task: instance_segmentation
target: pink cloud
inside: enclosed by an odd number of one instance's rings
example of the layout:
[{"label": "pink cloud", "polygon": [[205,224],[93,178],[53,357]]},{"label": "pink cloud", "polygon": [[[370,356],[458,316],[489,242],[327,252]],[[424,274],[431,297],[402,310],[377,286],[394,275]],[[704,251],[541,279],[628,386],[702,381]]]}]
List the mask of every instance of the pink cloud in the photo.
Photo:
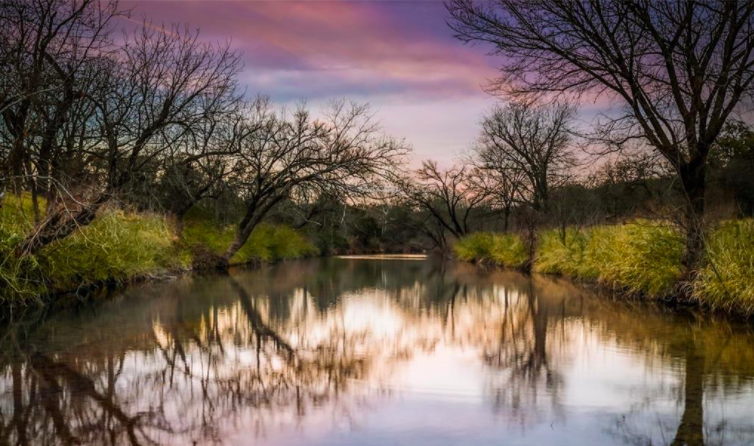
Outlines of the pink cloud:
[{"label": "pink cloud", "polygon": [[[201,2],[142,1],[133,3],[135,13],[151,17],[156,21],[188,23],[201,29],[205,37],[215,39],[232,38],[235,46],[244,51],[249,71],[266,72],[300,72],[303,78],[325,76],[341,80],[347,93],[359,93],[357,82],[367,80],[361,85],[365,94],[372,89],[394,92],[403,86],[404,93],[431,95],[476,95],[486,80],[495,76],[491,61],[480,51],[463,46],[450,38],[450,32],[444,27],[444,11],[439,3],[350,2],[340,1],[223,1]],[[301,93],[305,95],[307,88],[301,88]]]},{"label": "pink cloud", "polygon": [[199,1],[138,0],[123,4],[134,9],[134,18],[140,20],[142,16],[152,19],[155,24],[179,22],[201,30],[203,39],[224,41],[230,39],[236,48],[243,51],[246,65],[241,81],[251,94],[267,93],[279,104],[307,98],[314,108],[330,98],[347,97],[373,104],[387,132],[406,139],[414,145],[416,159],[433,158],[447,165],[478,136],[478,120],[494,101],[480,87],[496,76],[495,61],[484,54],[484,49],[467,47],[452,38],[452,34],[445,24],[446,14],[440,1],[243,1],[207,0]]}]

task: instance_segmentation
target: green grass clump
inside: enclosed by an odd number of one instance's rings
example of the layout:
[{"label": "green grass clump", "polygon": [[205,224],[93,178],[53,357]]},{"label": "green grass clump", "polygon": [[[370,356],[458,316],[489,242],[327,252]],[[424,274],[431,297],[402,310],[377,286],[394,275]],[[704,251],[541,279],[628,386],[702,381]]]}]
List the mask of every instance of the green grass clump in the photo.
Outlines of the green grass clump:
[{"label": "green grass clump", "polygon": [[[18,260],[14,254],[15,248],[34,227],[33,206],[30,194],[25,193],[20,196],[8,194],[3,198],[0,207],[0,301],[13,297],[21,300],[38,298],[47,289],[37,257],[26,257]],[[41,198],[39,204],[42,214],[46,203]]]},{"label": "green grass clump", "polygon": [[493,234],[486,232],[477,232],[468,235],[460,239],[453,245],[454,253],[459,260],[471,262],[474,261],[483,261],[490,258],[490,253],[493,243]]},{"label": "green grass clump", "polygon": [[[9,236],[22,237],[34,228],[34,215],[32,199],[30,193],[25,193],[20,196],[13,194],[7,194],[3,197],[0,209],[0,243],[4,242]],[[38,198],[38,205],[40,209],[40,214],[44,216],[44,210],[47,202],[42,198]]]},{"label": "green grass clump", "polygon": [[588,280],[597,280],[600,273],[593,268],[594,263],[587,256],[587,247],[593,236],[593,232],[588,233],[574,228],[567,228],[565,232],[565,239],[559,230],[550,230],[541,232],[538,237],[535,270],[542,273],[557,274],[581,278]]},{"label": "green grass clump", "polygon": [[601,282],[625,290],[630,293],[637,293],[656,298],[671,294],[678,278],[682,272],[681,262],[684,248],[683,240],[679,231],[669,223],[638,220],[627,224],[611,226],[599,226],[582,230],[568,228],[564,241],[561,231],[544,231],[540,236],[535,267],[536,271],[547,273],[557,273],[581,279]]},{"label": "green grass clump", "polygon": [[[625,290],[630,293],[639,293],[651,297],[663,297],[673,292],[673,288],[682,271],[681,262],[684,246],[682,237],[678,230],[667,223],[640,220],[617,226],[599,226],[587,229],[568,228],[564,233],[559,230],[545,230],[538,234],[534,268],[537,272],[559,274],[585,280],[601,282]],[[488,261],[503,266],[520,268],[527,260],[526,246],[519,235],[509,234],[474,233],[458,241],[453,248],[457,258],[464,261]]]},{"label": "green grass clump", "polygon": [[526,262],[527,258],[526,248],[520,236],[513,234],[496,234],[482,232],[471,234],[459,240],[454,246],[455,255],[461,260],[468,261],[487,261],[498,265],[515,268],[520,267]]},{"label": "green grass clump", "polygon": [[[234,256],[230,262],[234,264],[239,264],[259,262],[270,262],[280,260],[293,259],[316,255],[317,251],[316,247],[299,232],[290,227],[265,224],[260,224],[254,230],[245,244]],[[218,255],[223,254],[233,241],[235,234],[235,228],[231,226],[220,227],[215,223],[208,220],[191,220],[186,223],[183,235],[184,243],[195,251],[198,246]]]},{"label": "green grass clump", "polygon": [[714,308],[732,309],[750,314],[754,313],[754,219],[744,219],[723,223],[709,235],[707,242],[707,261],[705,266],[700,272],[693,285],[694,296],[703,303]]},{"label": "green grass clump", "polygon": [[247,248],[246,256],[264,261],[286,260],[299,258],[316,255],[318,251],[316,247],[304,237],[301,233],[290,227],[283,225],[275,225],[263,224],[255,228],[244,248]]},{"label": "green grass clump", "polygon": [[106,210],[90,225],[85,227],[70,237],[46,247],[38,256],[45,276],[51,281],[52,288],[66,290],[110,280],[125,281],[137,277],[162,274],[168,271],[187,267],[187,260],[178,247],[177,240],[163,216],[157,214],[139,213],[128,213],[117,210]]},{"label": "green grass clump", "polygon": [[[20,197],[7,195],[0,206],[0,301],[20,303],[26,300],[39,300],[42,295],[79,290],[95,284],[114,281],[125,282],[138,278],[165,274],[174,271],[187,269],[193,263],[191,246],[200,245],[217,254],[224,252],[232,242],[234,235],[233,227],[219,227],[216,222],[206,218],[196,218],[187,222],[183,239],[179,240],[165,216],[151,213],[128,212],[116,209],[103,209],[92,224],[82,228],[71,236],[47,246],[35,255],[19,257],[15,255],[16,246],[34,229],[33,211],[30,197],[25,194]],[[301,234],[290,227],[262,224],[255,230],[249,240],[233,259],[233,263],[265,262],[315,255],[318,250]],[[40,208],[44,209],[45,203],[40,200]]]}]

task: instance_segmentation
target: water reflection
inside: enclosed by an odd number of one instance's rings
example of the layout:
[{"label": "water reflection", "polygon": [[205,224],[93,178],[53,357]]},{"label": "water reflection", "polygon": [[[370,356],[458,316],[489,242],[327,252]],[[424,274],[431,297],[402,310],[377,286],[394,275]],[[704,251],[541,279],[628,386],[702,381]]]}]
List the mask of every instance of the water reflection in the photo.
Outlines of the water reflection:
[{"label": "water reflection", "polygon": [[609,301],[568,282],[501,271],[484,271],[469,265],[394,260],[334,259],[291,263],[227,276],[186,278],[174,283],[140,286],[92,309],[51,317],[29,317],[6,325],[1,334],[0,385],[0,445],[40,445],[259,444],[282,445],[410,444],[531,444],[742,445],[754,443],[754,336],[747,327],[702,317],[674,315],[660,308]]}]

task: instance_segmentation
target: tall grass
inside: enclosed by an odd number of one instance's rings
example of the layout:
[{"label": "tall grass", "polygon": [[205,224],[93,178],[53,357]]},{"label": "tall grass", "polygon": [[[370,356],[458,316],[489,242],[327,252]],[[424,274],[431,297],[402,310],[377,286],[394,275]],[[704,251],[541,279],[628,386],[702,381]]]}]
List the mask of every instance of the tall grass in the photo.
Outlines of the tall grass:
[{"label": "tall grass", "polygon": [[[121,282],[188,269],[192,262],[192,248],[201,245],[214,252],[221,253],[229,246],[233,238],[233,229],[219,227],[216,223],[206,219],[195,219],[187,224],[182,240],[176,236],[166,218],[161,214],[129,212],[115,209],[105,209],[92,224],[82,228],[72,236],[48,246],[35,255],[17,258],[14,253],[15,248],[34,227],[32,206],[29,196],[7,196],[0,207],[0,301],[15,303],[40,299],[42,295],[65,291],[73,291],[104,282]],[[233,259],[233,263],[265,262],[302,257],[316,254],[316,249],[303,235],[289,227],[262,224],[255,230],[249,240]]]},{"label": "tall grass", "polygon": [[[539,233],[534,269],[538,272],[564,275],[580,279],[599,282],[634,293],[656,298],[669,295],[682,271],[683,240],[680,233],[669,224],[649,221],[637,221],[618,226],[601,226],[585,229],[569,228],[563,233],[558,230],[546,230]],[[455,246],[456,255],[460,260],[473,261],[485,260],[504,266],[515,267],[523,265],[526,260],[525,246],[518,235],[481,233],[471,235],[459,241]]]},{"label": "tall grass", "polygon": [[69,290],[106,281],[122,282],[137,277],[164,274],[172,270],[185,269],[188,265],[188,260],[177,244],[177,240],[163,216],[157,214],[141,213],[128,213],[117,210],[107,210],[90,225],[83,228],[72,236],[45,248],[38,256],[45,276],[52,283],[53,288]]},{"label": "tall grass", "polygon": [[[0,301],[12,298],[21,300],[36,299],[47,290],[37,257],[26,257],[19,260],[14,254],[15,248],[34,227],[33,208],[32,201],[28,193],[20,196],[9,194],[4,197],[0,209]],[[43,199],[40,206],[43,210],[46,204]]]},{"label": "tall grass", "polygon": [[648,297],[657,298],[670,295],[682,272],[683,240],[679,231],[668,223],[638,220],[627,224],[611,226],[601,226],[585,229],[568,228],[564,239],[560,231],[552,230],[541,233],[535,265],[535,271],[546,273],[557,273],[585,280],[595,281],[622,289],[631,294],[642,294]]},{"label": "tall grass", "polygon": [[724,222],[709,234],[707,241],[707,264],[700,272],[693,285],[694,296],[701,302],[713,308],[719,308],[754,314],[754,220],[749,219]]}]

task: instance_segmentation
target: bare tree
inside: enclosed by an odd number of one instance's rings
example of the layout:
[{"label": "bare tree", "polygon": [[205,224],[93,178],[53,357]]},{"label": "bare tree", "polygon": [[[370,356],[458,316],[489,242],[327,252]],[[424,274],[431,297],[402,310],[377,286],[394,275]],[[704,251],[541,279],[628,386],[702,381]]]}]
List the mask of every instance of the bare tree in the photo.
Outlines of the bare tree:
[{"label": "bare tree", "polygon": [[328,108],[323,119],[313,119],[306,107],[300,106],[289,117],[285,112],[275,113],[264,107],[257,108],[255,115],[263,124],[260,129],[242,140],[238,156],[239,168],[232,182],[244,202],[245,210],[242,220],[238,223],[234,240],[218,261],[218,266],[224,269],[248,239],[254,229],[270,211],[286,199],[308,200],[321,194],[346,198],[365,196],[380,189],[380,180],[394,174],[408,149],[402,142],[382,135],[367,106],[335,100]]},{"label": "bare tree", "polygon": [[118,9],[117,1],[84,0],[73,2],[58,0],[25,1],[21,0],[1,0],[0,5],[0,121],[3,135],[1,151],[4,187],[9,184],[18,195],[24,186],[30,190],[34,204],[35,218],[39,220],[37,194],[48,192],[52,168],[62,147],[61,138],[64,128],[81,105],[83,94],[90,86],[96,74],[91,62],[109,49],[114,19],[123,14]]},{"label": "bare tree", "polygon": [[413,206],[426,212],[429,218],[423,224],[423,234],[433,240],[436,246],[442,250],[447,250],[448,246],[445,237],[446,232],[459,239],[471,231],[471,218],[474,211],[484,204],[489,195],[489,190],[473,186],[470,169],[465,166],[441,169],[435,161],[425,161],[420,169],[415,172],[414,178],[403,180],[400,185],[404,195]]},{"label": "bare tree", "polygon": [[[476,151],[476,157],[482,169],[492,172],[511,183],[515,178],[517,185],[504,184],[513,195],[526,202],[537,212],[547,212],[551,190],[565,183],[569,176],[569,170],[574,164],[574,157],[572,151],[570,126],[575,114],[574,108],[568,105],[538,106],[526,103],[511,103],[505,106],[498,106],[483,120],[481,142]],[[522,176],[526,181],[518,181]]]},{"label": "bare tree", "polygon": [[159,169],[160,175],[156,182],[158,195],[156,199],[160,208],[166,211],[173,217],[178,235],[182,232],[184,216],[198,203],[203,199],[216,198],[231,188],[228,182],[236,168],[240,166],[236,156],[240,151],[241,141],[259,128],[261,123],[247,121],[248,115],[244,113],[244,109],[252,109],[268,103],[268,99],[261,97],[241,107],[238,111],[210,115],[191,127],[188,135],[172,146],[160,157],[162,165]]},{"label": "bare tree", "polygon": [[[198,40],[198,34],[174,26],[171,30],[164,30],[145,24],[139,32],[127,38],[120,50],[102,63],[108,70],[95,89],[84,94],[95,105],[93,120],[100,142],[88,153],[91,165],[98,173],[90,184],[80,185],[81,191],[75,198],[72,191],[64,189],[60,208],[50,214],[38,228],[18,246],[18,255],[32,254],[48,244],[66,237],[94,220],[98,210],[113,197],[125,191],[143,176],[155,175],[160,166],[160,157],[169,152],[198,146],[191,144],[181,144],[184,138],[190,137],[203,121],[234,112],[240,99],[237,94],[235,77],[241,66],[238,55],[225,46],[203,43]],[[198,152],[186,152],[182,158],[184,164],[211,154],[199,146]]]},{"label": "bare tree", "polygon": [[523,203],[522,195],[523,189],[523,184],[526,180],[525,175],[511,164],[501,163],[494,165],[487,165],[479,155],[486,149],[477,144],[468,156],[468,162],[475,167],[470,186],[488,197],[487,204],[493,212],[502,213],[503,223],[503,231],[507,232],[510,228],[510,218],[516,205]]},{"label": "bare tree", "polygon": [[498,91],[507,95],[572,93],[579,96],[603,95],[623,106],[624,114],[612,116],[599,124],[602,134],[617,145],[636,138],[646,141],[672,165],[679,176],[686,199],[686,253],[684,261],[689,277],[697,267],[703,255],[703,224],[708,158],[717,138],[730,116],[754,90],[754,2],[729,0],[697,1],[666,1],[500,0],[482,3],[471,0],[452,0],[446,5],[452,17],[450,25],[463,42],[490,42],[501,57],[502,77],[495,87]]}]

